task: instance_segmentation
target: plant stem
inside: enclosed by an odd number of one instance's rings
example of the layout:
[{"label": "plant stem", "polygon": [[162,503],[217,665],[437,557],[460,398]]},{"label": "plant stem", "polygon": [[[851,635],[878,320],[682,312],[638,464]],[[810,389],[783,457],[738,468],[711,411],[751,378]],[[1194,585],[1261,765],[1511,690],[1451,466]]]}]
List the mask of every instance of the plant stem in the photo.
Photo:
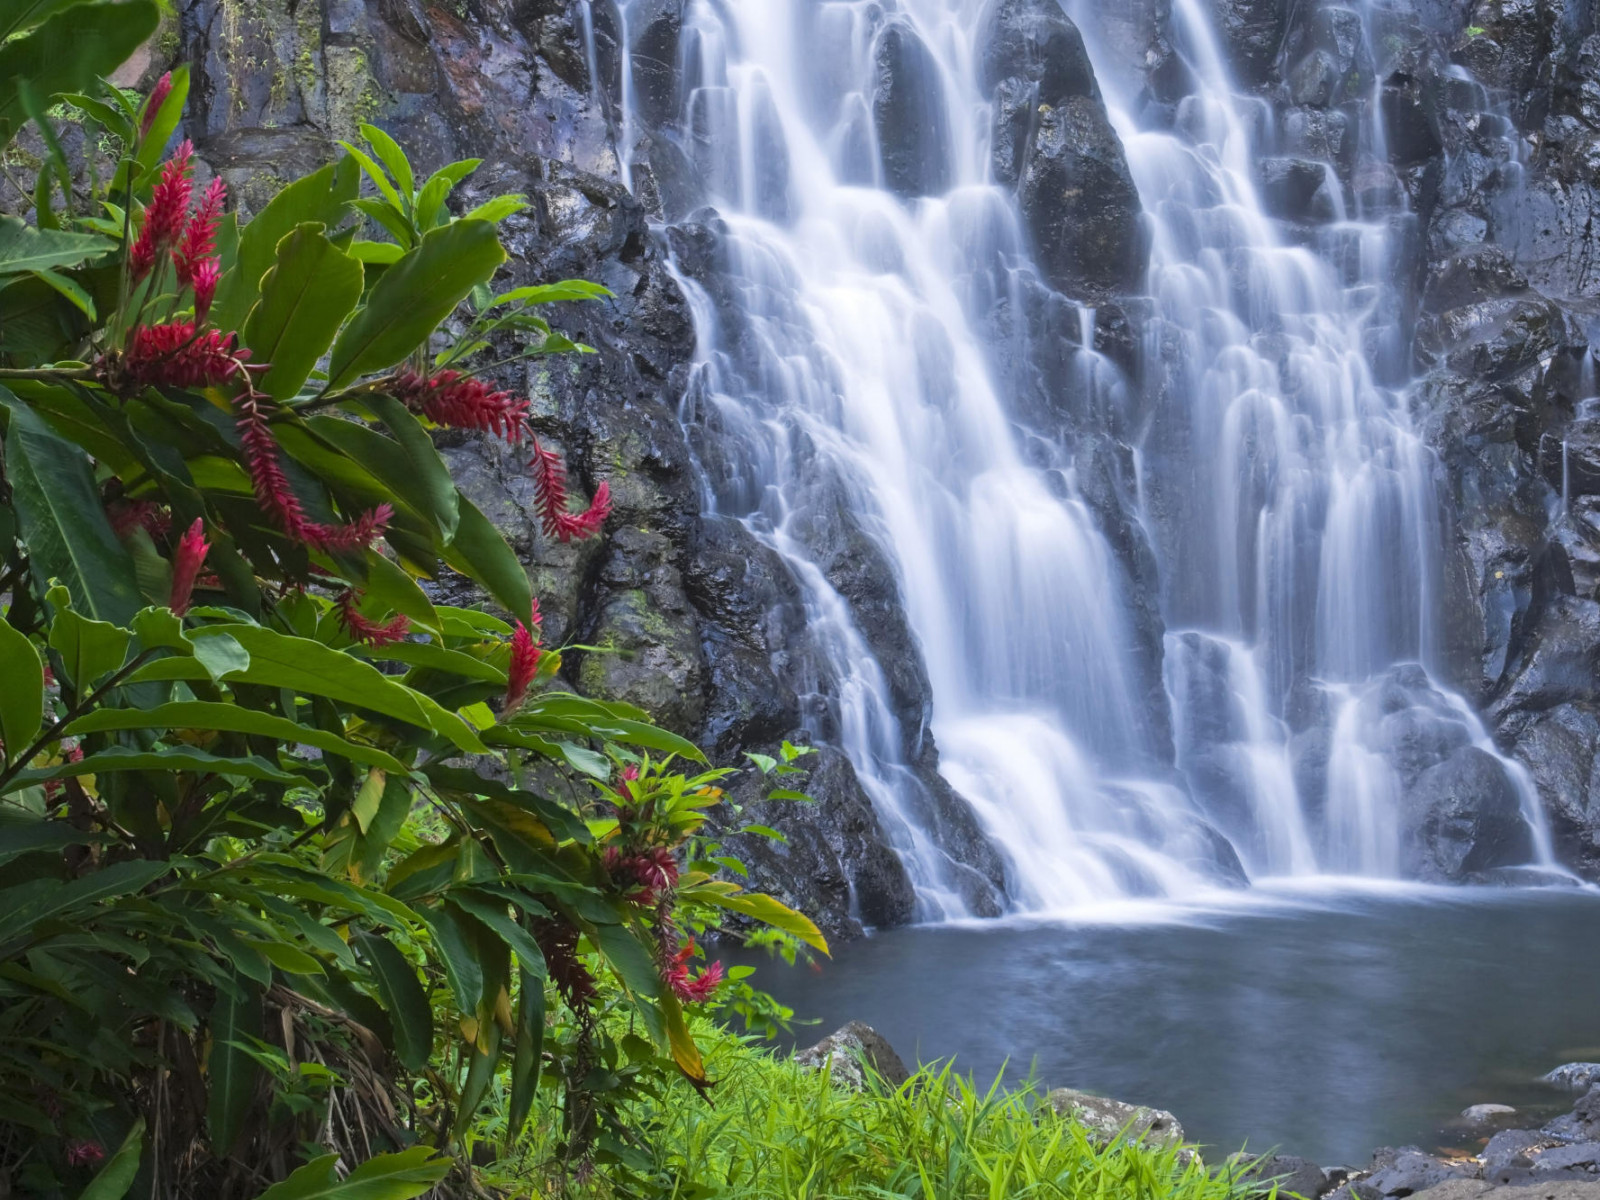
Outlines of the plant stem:
[{"label": "plant stem", "polygon": [[95,374],[94,368],[44,368],[32,369],[0,368],[0,379],[35,380],[51,382],[87,379],[93,378]]}]

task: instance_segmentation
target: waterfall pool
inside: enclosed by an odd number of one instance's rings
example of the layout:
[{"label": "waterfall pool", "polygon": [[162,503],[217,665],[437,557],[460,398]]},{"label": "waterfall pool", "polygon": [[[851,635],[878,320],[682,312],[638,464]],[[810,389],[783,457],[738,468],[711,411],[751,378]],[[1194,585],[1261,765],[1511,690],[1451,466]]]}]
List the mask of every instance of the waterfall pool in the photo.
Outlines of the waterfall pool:
[{"label": "waterfall pool", "polygon": [[1458,1115],[1469,1104],[1496,1102],[1518,1107],[1518,1127],[1537,1126],[1574,1099],[1536,1080],[1561,1062],[1600,1059],[1600,894],[1592,889],[1453,889],[1321,880],[1262,887],[1185,906],[1120,902],[1057,920],[1034,918],[905,928],[838,947],[832,960],[794,969],[763,961],[755,980],[816,1025],[795,1027],[800,1046],[855,1018],[878,1028],[908,1061],[948,1058],[986,1083],[1004,1066],[1015,1080],[1032,1072],[1045,1086],[1069,1086],[1172,1110],[1191,1139],[1221,1151],[1277,1148],[1327,1165],[1363,1165],[1380,1145],[1474,1149],[1490,1131],[1465,1128]]}]

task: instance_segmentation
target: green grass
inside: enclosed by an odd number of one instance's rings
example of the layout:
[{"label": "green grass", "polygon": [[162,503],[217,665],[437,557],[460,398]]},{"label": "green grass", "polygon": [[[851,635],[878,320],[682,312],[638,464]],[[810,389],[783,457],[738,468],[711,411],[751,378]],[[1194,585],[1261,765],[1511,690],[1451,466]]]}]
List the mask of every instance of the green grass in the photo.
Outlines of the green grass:
[{"label": "green grass", "polygon": [[636,1116],[643,1146],[636,1189],[616,1190],[602,1172],[567,1190],[538,1165],[534,1147],[515,1172],[502,1163],[496,1184],[516,1178],[525,1195],[593,1197],[636,1195],[685,1200],[889,1200],[1238,1200],[1240,1186],[1211,1176],[1196,1155],[1123,1142],[1096,1147],[1079,1126],[1040,1106],[1034,1089],[980,1088],[948,1067],[924,1069],[902,1088],[859,1094],[832,1085],[824,1074],[809,1072],[755,1044],[722,1033],[704,1038],[711,1078],[718,1080],[707,1103],[685,1085],[673,1085],[657,1100],[640,1102]]}]

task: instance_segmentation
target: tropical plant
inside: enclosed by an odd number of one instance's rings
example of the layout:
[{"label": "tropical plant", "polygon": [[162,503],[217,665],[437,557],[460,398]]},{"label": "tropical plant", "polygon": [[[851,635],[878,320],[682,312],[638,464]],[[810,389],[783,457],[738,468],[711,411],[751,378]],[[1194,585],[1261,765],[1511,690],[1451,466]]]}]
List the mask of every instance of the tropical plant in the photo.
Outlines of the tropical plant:
[{"label": "tropical plant", "polygon": [[[636,709],[559,689],[560,649],[544,646],[526,571],[484,514],[456,488],[432,442],[435,427],[471,428],[526,446],[545,533],[562,541],[597,535],[610,510],[606,483],[575,509],[562,456],[532,438],[525,401],[492,386],[474,362],[581,348],[552,331],[535,307],[609,294],[580,280],[495,293],[491,282],[506,257],[495,224],[524,203],[508,195],[458,218],[446,201],[476,163],[453,163],[418,187],[401,149],[375,128],[341,160],[287,186],[246,224],[229,215],[220,179],[197,191],[189,144],[160,159],[187,88],[176,71],[142,103],[113,87],[65,96],[120,148],[103,185],[40,195],[34,224],[0,216],[0,913],[0,1169],[29,1195],[246,1197],[415,1196],[443,1179],[490,1093],[504,1099],[499,1136],[515,1143],[544,1080],[553,1086],[560,1160],[576,1169],[626,1148],[619,1099],[671,1069],[700,1089],[709,1082],[684,1009],[714,1001],[724,984],[719,965],[696,969],[694,932],[733,912],[824,951],[816,926],[778,903],[720,877],[697,837],[728,773]],[[448,570],[471,579],[490,597],[484,609],[437,605],[424,585]],[[781,786],[801,751],[756,763]],[[440,326],[467,304],[455,337]],[[373,221],[395,240],[366,240]]]}]

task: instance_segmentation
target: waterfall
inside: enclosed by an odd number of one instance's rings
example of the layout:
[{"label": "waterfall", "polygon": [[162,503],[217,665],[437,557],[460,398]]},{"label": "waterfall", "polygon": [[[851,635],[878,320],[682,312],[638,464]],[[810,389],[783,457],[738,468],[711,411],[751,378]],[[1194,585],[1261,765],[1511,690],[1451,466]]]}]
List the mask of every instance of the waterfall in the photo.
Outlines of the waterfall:
[{"label": "waterfall", "polygon": [[[1254,166],[1272,138],[1262,103],[1239,95],[1200,0],[1174,0],[1171,35],[1195,81],[1168,128],[1150,127],[1097,71],[1146,214],[1152,311],[1139,353],[1168,374],[1160,405],[1135,403],[1136,384],[1099,351],[1095,310],[1035,328],[1022,318],[1040,279],[1014,193],[992,178],[992,98],[979,87],[983,0],[688,0],[679,49],[679,140],[715,211],[716,265],[677,265],[699,341],[683,412],[702,465],[706,509],[740,521],[787,562],[800,586],[818,663],[811,731],[845,750],[916,887],[922,920],[977,911],[972,875],[943,837],[923,757],[930,735],[940,771],[1006,858],[1011,906],[1041,912],[1123,895],[1181,895],[1240,876],[1345,872],[1391,877],[1401,872],[1399,819],[1410,739],[1498,754],[1472,711],[1447,687],[1438,620],[1446,517],[1435,489],[1435,462],[1408,418],[1391,239],[1404,214],[1381,196],[1350,211],[1329,168],[1325,217],[1312,238],[1291,244],[1264,205]],[[926,671],[927,712],[908,711],[873,622],[854,595],[864,573],[899,607]],[[1079,411],[1066,432],[1023,407],[1004,381],[1055,340]],[[1105,500],[1085,482],[1090,456],[1121,438],[1131,451],[1117,472],[1127,537],[1109,540]],[[1160,577],[1158,629],[1149,646],[1127,542],[1149,547]],[[624,55],[621,159],[634,165],[635,87]],[[896,73],[892,146],[873,107],[886,61]],[[1538,806],[1524,772],[1505,771],[1536,828]],[[649,0],[623,0],[620,28],[638,28]],[[1382,125],[1374,116],[1359,137],[1381,162]]]}]

